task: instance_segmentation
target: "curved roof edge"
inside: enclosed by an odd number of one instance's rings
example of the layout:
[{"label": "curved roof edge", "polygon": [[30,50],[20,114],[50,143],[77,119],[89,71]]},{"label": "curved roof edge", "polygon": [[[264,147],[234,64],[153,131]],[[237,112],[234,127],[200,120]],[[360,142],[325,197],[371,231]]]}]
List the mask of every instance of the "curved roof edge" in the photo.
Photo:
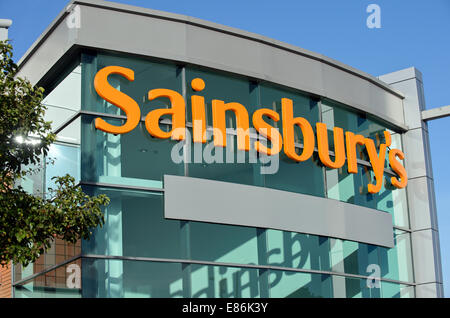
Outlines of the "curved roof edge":
[{"label": "curved roof edge", "polygon": [[90,0],[71,0],[66,7],[66,10],[60,13],[43,33],[33,44],[19,61],[19,66],[27,61],[27,56],[33,52],[35,48],[40,45],[45,38],[46,34],[51,31],[68,12],[71,6],[77,4],[91,6],[113,10],[154,17],[180,22],[207,28],[252,40],[273,46],[311,58],[338,68],[357,76],[363,78],[401,98],[405,96],[399,91],[391,87],[387,84],[376,77],[326,56],[274,39],[254,33],[208,21],[180,14],[173,13],[123,4],[108,1]]},{"label": "curved roof edge", "polygon": [[[158,30],[173,35],[185,36],[183,46],[176,47],[174,51],[170,51],[172,42],[166,49],[165,55],[153,48],[151,56],[172,59],[224,70],[278,83],[329,98],[374,115],[392,124],[402,130],[407,130],[404,121],[402,100],[404,95],[376,77],[318,53],[313,52],[268,37],[188,16],[106,1],[90,0],[72,0],[33,44],[19,61],[19,74],[31,75],[30,69],[34,69],[37,61],[49,64],[40,67],[39,76],[43,76],[44,68],[47,72],[51,66],[49,62],[43,60],[45,54],[39,51],[38,57],[33,57],[50,37],[54,41],[46,46],[59,45],[53,48],[60,52],[56,55],[61,56],[75,44],[88,47],[97,45],[97,41],[101,42],[103,33],[94,38],[92,30],[97,30],[95,23],[101,23],[101,14],[130,19],[128,25],[122,21],[122,25],[130,30],[142,25],[134,21],[141,19],[151,20],[169,29]],[[222,39],[238,48],[242,44],[246,45],[241,52],[248,55],[255,54],[259,64],[264,64],[264,68],[256,67],[242,68],[242,63],[228,63],[230,60],[216,60],[213,52],[208,52],[209,56],[199,55],[198,51],[192,53],[187,52],[197,45],[204,45],[203,49],[212,51],[214,44],[203,44],[208,41],[199,42],[198,37],[203,40],[202,36],[206,36],[220,44]],[[78,4],[82,9],[83,24],[89,23],[87,31],[72,33],[59,27]],[[99,44],[99,48],[117,50],[117,45],[106,40]],[[134,50],[130,50],[129,54],[139,54],[146,51],[136,43]],[[296,72],[304,74],[300,81],[292,74]],[[121,33],[121,29],[117,28],[111,32]],[[294,69],[290,69],[291,63],[297,63]],[[25,67],[30,60],[34,60],[29,67]],[[111,24],[113,18],[104,20]],[[180,30],[183,24],[186,30]],[[283,70],[279,71],[280,63]],[[28,69],[21,73],[22,68]],[[98,20],[95,14],[99,14]],[[176,22],[171,24],[166,22]]]}]

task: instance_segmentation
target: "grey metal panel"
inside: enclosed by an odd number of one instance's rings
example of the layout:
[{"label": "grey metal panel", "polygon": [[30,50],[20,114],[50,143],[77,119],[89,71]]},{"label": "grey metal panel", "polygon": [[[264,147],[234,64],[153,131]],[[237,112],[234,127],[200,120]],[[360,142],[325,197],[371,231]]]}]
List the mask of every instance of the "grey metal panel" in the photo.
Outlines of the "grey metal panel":
[{"label": "grey metal panel", "polygon": [[60,14],[59,19],[63,23],[59,23],[56,28],[47,28],[48,33],[40,37],[45,41],[45,45],[41,45],[37,48],[30,48],[22,59],[23,63],[20,62],[17,77],[26,77],[32,84],[36,84],[50,69],[74,44],[77,37],[77,29],[69,29],[63,18],[67,16],[66,12]]},{"label": "grey metal panel", "polygon": [[181,59],[185,56],[186,40],[186,25],[162,19],[109,10],[101,8],[96,8],[81,6],[81,16],[82,26],[79,31],[79,35],[77,39],[77,44],[85,46],[95,47],[144,55],[173,59]]},{"label": "grey metal panel", "polygon": [[58,17],[21,60],[19,75],[28,77],[33,84],[37,83],[61,57],[67,51],[74,46],[91,47],[153,57],[163,58],[186,63],[191,63],[244,75],[252,78],[271,81],[315,94],[322,95],[374,115],[392,124],[401,130],[406,130],[403,120],[402,102],[403,94],[374,77],[325,56],[262,36],[190,17],[107,2],[76,0],[71,3],[79,6],[81,15],[81,28],[67,28],[68,12],[64,12]]},{"label": "grey metal panel", "polygon": [[359,105],[370,105],[370,98],[369,89],[370,83],[366,81],[362,81],[358,78],[348,73],[344,73],[340,70],[326,64],[322,64],[323,78],[323,84],[324,90],[327,96],[328,97],[340,100],[347,104],[352,100],[356,102]]},{"label": "grey metal panel", "polygon": [[440,251],[438,239],[438,232],[431,229],[425,229],[427,230],[415,231],[411,233],[412,250],[414,261],[415,280],[417,284],[430,283],[442,283],[442,273],[440,261]]},{"label": "grey metal panel", "polygon": [[105,8],[109,10],[130,13],[134,15],[141,15],[151,17],[155,17],[172,21],[196,26],[218,32],[225,33],[242,38],[263,43],[269,46],[275,47],[327,63],[362,78],[370,81],[374,84],[379,86],[399,97],[403,97],[403,94],[376,78],[362,71],[330,58],[314,52],[286,43],[257,34],[250,32],[191,17],[183,15],[170,13],[161,11],[117,3],[94,0],[72,0],[71,3],[79,4],[99,8]]},{"label": "grey metal panel", "polygon": [[425,284],[421,284],[416,286],[416,292],[415,294],[416,298],[439,298],[444,297],[443,287],[443,283],[429,283]]},{"label": "grey metal panel", "polygon": [[378,76],[379,79],[384,82],[392,86],[392,84],[403,81],[415,78],[422,82],[422,75],[420,71],[414,67],[410,67],[408,68],[389,73]]},{"label": "grey metal panel", "polygon": [[[370,87],[370,110],[366,108],[366,112],[371,113],[381,118],[385,118],[379,114],[386,114],[390,118],[395,118],[395,121],[391,121],[392,124],[403,123],[404,126],[409,128],[405,121],[404,114],[403,101],[397,98],[391,94],[385,94],[380,87],[372,85]],[[373,108],[373,112],[371,111]]]},{"label": "grey metal panel", "polygon": [[261,50],[262,64],[262,72],[267,80],[273,82],[288,86],[297,88],[301,90],[319,95],[325,95],[325,92],[323,88],[323,77],[322,66],[320,62],[301,56],[279,48],[274,48],[270,50],[264,49]]},{"label": "grey metal panel", "polygon": [[419,128],[423,127],[421,115],[422,106],[420,101],[419,92],[419,86],[418,86],[420,82],[414,78],[404,81],[398,82],[392,85],[401,90],[405,95],[404,105],[405,115],[405,121],[410,129]]},{"label": "grey metal panel", "polygon": [[422,75],[421,72],[414,67],[406,69],[380,76],[379,78],[389,84],[393,87],[399,90],[404,94],[405,98],[403,101],[404,109],[404,123],[411,129],[419,128],[420,127],[426,130],[428,129],[427,124],[422,121],[421,113],[425,108],[425,103],[423,91]]},{"label": "grey metal panel", "polygon": [[325,236],[389,247],[393,247],[393,233],[392,218],[390,214],[376,210],[350,204],[330,199],[259,187],[195,178],[165,175],[164,180],[165,198],[164,214],[166,218],[248,226],[277,229]]},{"label": "grey metal panel", "polygon": [[441,118],[450,116],[450,105],[446,106],[444,106],[422,111],[421,116],[422,114],[422,120],[427,121]]},{"label": "grey metal panel", "polygon": [[234,36],[227,33],[219,32],[201,27],[189,25],[186,25],[186,57],[193,63],[205,65],[210,65],[216,68],[233,72],[247,74],[251,76],[261,77],[262,73],[261,48],[262,44],[255,41],[250,41],[244,38]]},{"label": "grey metal panel", "polygon": [[408,202],[410,219],[411,229],[413,231],[428,229],[432,229],[437,230],[437,220],[433,217],[434,213],[432,213],[435,208],[433,185],[433,181],[427,177],[419,177],[408,180]]},{"label": "grey metal panel", "polygon": [[420,128],[416,128],[408,131],[403,135],[403,142],[405,157],[405,167],[407,170],[408,178],[413,178],[427,176],[433,179],[433,174],[431,164],[431,160],[429,160],[429,143],[428,134],[425,129]]},{"label": "grey metal panel", "polygon": [[403,105],[402,100],[390,94],[385,94],[383,89],[366,81],[362,81],[357,77],[326,64],[322,64],[323,94],[325,96],[351,106],[363,111],[370,113],[380,118],[386,119],[389,118],[389,122],[396,125],[404,122]]}]

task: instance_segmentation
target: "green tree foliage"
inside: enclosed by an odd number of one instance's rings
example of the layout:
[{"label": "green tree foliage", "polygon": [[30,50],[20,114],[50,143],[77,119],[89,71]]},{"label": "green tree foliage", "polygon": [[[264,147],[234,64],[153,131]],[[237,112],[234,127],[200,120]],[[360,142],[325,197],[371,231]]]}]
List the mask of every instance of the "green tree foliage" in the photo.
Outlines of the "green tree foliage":
[{"label": "green tree foliage", "polygon": [[101,195],[92,197],[84,194],[80,186],[75,185],[75,179],[69,175],[55,178],[56,189],[49,189],[50,199],[31,195],[20,186],[15,186],[20,179],[33,171],[23,167],[29,165],[37,165],[48,152],[50,144],[55,140],[55,135],[51,133],[50,123],[44,120],[45,107],[42,103],[44,88],[32,86],[29,81],[15,76],[17,72],[17,66],[12,59],[12,46],[7,42],[0,41],[0,180],[0,264],[4,265],[11,261],[17,264],[26,265],[34,261],[51,246],[52,241],[57,238],[73,243],[81,238],[88,239],[93,228],[104,225],[104,218],[100,206],[109,204],[109,200],[105,195]]}]

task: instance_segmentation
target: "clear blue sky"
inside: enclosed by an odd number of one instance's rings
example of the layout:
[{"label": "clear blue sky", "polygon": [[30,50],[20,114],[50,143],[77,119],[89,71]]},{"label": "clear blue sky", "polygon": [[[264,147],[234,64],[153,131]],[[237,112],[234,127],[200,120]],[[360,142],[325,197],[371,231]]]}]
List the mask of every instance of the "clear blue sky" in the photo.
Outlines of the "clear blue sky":
[{"label": "clear blue sky", "polygon": [[[423,73],[427,109],[450,104],[450,0],[444,0],[369,0],[315,0],[270,1],[264,0],[192,0],[188,1],[172,0],[116,0],[118,2],[187,15],[238,28],[270,37],[328,56],[375,76],[414,66]],[[450,118],[444,118],[429,124],[435,186],[444,278],[445,295],[450,298],[450,170],[446,164],[450,157],[450,132]],[[14,20],[9,32],[15,48],[15,59],[18,60],[64,7],[69,2],[65,0],[0,0],[0,18],[8,18]],[[366,27],[366,7],[373,2],[381,7],[381,29],[370,29]]]}]

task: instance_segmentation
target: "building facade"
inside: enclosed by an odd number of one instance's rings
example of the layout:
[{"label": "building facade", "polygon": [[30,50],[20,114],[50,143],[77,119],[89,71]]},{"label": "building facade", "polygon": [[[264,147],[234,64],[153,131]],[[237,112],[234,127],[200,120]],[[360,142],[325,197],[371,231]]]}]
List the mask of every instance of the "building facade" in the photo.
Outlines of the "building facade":
[{"label": "building facade", "polygon": [[[74,245],[58,242],[37,262],[25,268],[14,266],[12,288],[15,297],[443,297],[438,235],[427,127],[420,114],[425,107],[421,73],[413,67],[377,78],[321,55],[254,34],[189,17],[101,1],[75,0],[68,5],[22,58],[18,75],[46,89],[47,120],[51,120],[58,139],[48,154],[56,163],[44,166],[39,175],[30,176],[21,186],[41,196],[52,184],[51,177],[71,173],[88,194],[107,194],[111,201],[105,209],[105,225],[95,230],[91,239]],[[264,122],[283,134],[279,153],[272,155],[256,151],[256,142],[274,150],[277,146],[275,139],[263,134],[256,123],[264,107]],[[402,182],[402,176],[392,163],[390,154],[396,148],[405,156],[399,163],[406,168],[407,187],[395,187],[393,179]],[[362,136],[364,142],[354,143],[355,167],[350,163],[348,132]],[[337,165],[341,147],[337,128],[342,128],[346,138],[345,164]],[[120,132],[100,128],[99,119],[114,127],[133,127]],[[293,120],[291,153],[287,150],[288,119]],[[382,163],[376,170],[369,144],[373,145]],[[181,127],[185,138],[176,138],[172,132]],[[318,140],[328,138],[325,155]],[[246,136],[239,131],[247,123],[250,132]],[[293,160],[310,150],[307,160]],[[111,69],[102,85],[101,73]],[[326,124],[325,135],[319,131],[320,123]],[[292,115],[288,116],[288,100],[292,103]],[[313,131],[307,139],[308,122]],[[317,137],[318,145],[309,143]]]}]

